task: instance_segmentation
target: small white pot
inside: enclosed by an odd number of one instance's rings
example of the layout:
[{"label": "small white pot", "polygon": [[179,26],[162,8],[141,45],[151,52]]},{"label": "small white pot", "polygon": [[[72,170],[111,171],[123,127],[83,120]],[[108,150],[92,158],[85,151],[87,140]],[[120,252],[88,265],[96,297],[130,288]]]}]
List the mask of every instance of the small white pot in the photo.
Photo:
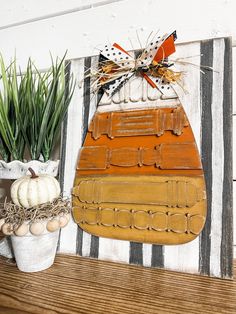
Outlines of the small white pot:
[{"label": "small white pot", "polygon": [[50,267],[54,263],[59,235],[59,230],[54,232],[50,232],[46,231],[41,235],[36,236],[29,233],[25,236],[18,236],[12,235],[11,238],[12,246],[18,269],[24,272],[34,272],[41,271]]},{"label": "small white pot", "polygon": [[30,173],[27,172],[30,167],[34,170],[36,174],[47,174],[56,177],[58,173],[59,161],[59,160],[54,161],[50,160],[46,162],[42,162],[37,160],[32,160],[28,162],[22,162],[18,160],[15,160],[8,163],[2,160],[0,160],[0,179],[17,179],[25,175]]}]

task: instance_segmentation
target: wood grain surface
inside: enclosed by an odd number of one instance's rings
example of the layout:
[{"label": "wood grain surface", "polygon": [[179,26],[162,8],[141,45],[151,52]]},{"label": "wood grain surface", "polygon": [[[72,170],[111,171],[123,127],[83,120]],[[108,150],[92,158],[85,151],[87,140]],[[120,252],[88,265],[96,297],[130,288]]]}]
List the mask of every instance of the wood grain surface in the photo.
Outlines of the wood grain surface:
[{"label": "wood grain surface", "polygon": [[140,267],[96,260],[67,255],[57,255],[54,267],[39,273],[25,273],[19,272],[14,264],[0,257],[0,314],[37,313],[41,314],[64,313],[109,313],[124,314],[159,313],[186,313],[190,314],[217,313],[236,313],[236,281],[223,280],[200,276],[167,271],[163,270]]}]

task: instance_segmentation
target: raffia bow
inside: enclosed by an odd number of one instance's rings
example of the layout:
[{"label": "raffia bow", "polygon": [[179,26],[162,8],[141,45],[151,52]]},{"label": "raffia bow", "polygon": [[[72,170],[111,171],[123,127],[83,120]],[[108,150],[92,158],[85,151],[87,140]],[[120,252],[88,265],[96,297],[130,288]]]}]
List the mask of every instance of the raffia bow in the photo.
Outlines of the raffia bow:
[{"label": "raffia bow", "polygon": [[[101,52],[99,62],[98,69],[93,71],[90,76],[93,77],[94,86],[98,89],[102,88],[110,97],[117,92],[123,85],[127,81],[135,74],[142,76],[153,88],[158,88],[162,93],[160,86],[163,82],[172,83],[179,81],[181,74],[180,72],[174,72],[170,67],[174,64],[168,62],[168,57],[175,52],[175,48],[176,32],[164,35],[163,37],[155,37],[146,48],[141,51],[137,58],[132,57],[129,53],[116,43],[109,47],[107,45]],[[154,83],[153,77],[157,78]]]}]

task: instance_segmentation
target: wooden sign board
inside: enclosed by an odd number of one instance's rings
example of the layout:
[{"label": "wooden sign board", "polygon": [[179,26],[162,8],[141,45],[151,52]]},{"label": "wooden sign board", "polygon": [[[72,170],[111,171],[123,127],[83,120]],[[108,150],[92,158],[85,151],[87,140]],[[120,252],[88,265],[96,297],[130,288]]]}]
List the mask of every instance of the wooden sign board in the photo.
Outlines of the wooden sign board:
[{"label": "wooden sign board", "polygon": [[[183,94],[183,90],[175,88],[190,121],[202,159],[206,179],[208,204],[206,224],[200,236],[188,244],[164,246],[118,240],[93,236],[83,231],[73,221],[60,232],[59,252],[77,254],[81,256],[113,261],[199,274],[223,278],[232,278],[233,240],[232,211],[232,106],[232,78],[231,41],[229,37],[177,45],[177,50],[172,59],[180,58],[176,64],[177,68],[183,71],[184,87],[187,92]],[[84,140],[90,122],[97,108],[98,96],[91,93],[91,83],[89,78],[84,79],[84,74],[87,69],[97,64],[98,56],[79,59],[69,60],[71,72],[77,80],[77,86],[64,125],[62,141],[60,179],[64,195],[71,196],[79,150]],[[124,108],[132,102],[134,109],[141,108],[147,103],[151,106],[159,98],[147,84],[140,87],[140,82],[133,80],[126,88],[117,93],[113,97],[106,105]],[[213,67],[212,72],[203,67]]]}]

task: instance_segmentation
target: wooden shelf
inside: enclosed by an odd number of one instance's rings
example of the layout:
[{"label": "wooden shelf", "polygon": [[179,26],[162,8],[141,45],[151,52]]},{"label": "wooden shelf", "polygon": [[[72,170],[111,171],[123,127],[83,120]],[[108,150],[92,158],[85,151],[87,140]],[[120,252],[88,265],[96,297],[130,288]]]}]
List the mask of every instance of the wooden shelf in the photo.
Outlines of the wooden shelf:
[{"label": "wooden shelf", "polygon": [[101,313],[132,314],[151,313],[155,314],[168,313],[186,313],[190,314],[215,313],[236,313],[236,281],[221,280],[195,275],[186,275],[170,271],[133,266],[107,262],[67,255],[57,255],[55,263],[50,269],[37,273],[21,273],[13,263],[4,258],[0,258],[0,314],[37,313],[41,314],[64,313],[82,313],[86,314]]}]

